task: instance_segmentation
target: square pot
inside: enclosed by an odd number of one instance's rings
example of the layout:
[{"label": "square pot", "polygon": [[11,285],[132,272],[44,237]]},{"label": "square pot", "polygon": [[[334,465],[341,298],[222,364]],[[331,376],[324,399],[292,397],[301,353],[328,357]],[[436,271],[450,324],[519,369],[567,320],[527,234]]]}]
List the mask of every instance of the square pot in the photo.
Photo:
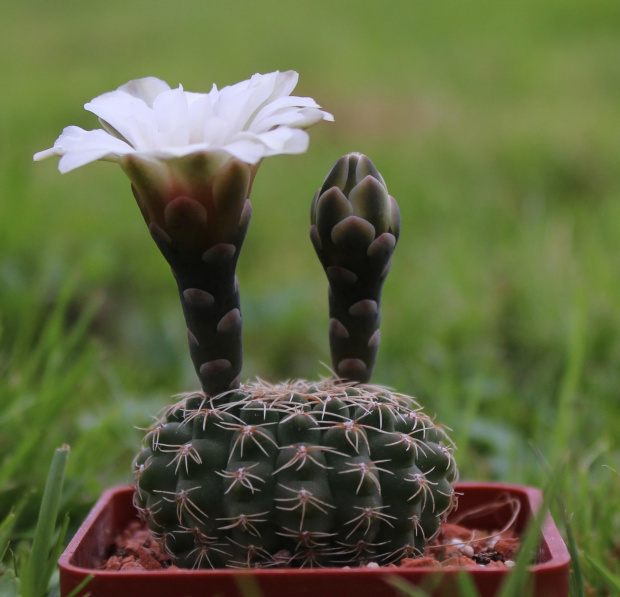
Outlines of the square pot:
[{"label": "square pot", "polygon": [[[123,487],[106,491],[90,513],[59,560],[61,596],[65,597],[91,574],[93,578],[78,595],[96,597],[245,597],[249,595],[259,597],[397,597],[403,594],[388,583],[388,578],[396,576],[427,591],[435,597],[453,597],[459,594],[456,575],[464,569],[470,574],[482,597],[494,597],[510,570],[505,569],[477,567],[436,569],[432,568],[336,568],[300,569],[280,568],[245,570],[220,569],[216,570],[109,571],[96,569],[109,556],[116,537],[138,517],[132,504],[133,488]],[[570,555],[552,518],[548,515],[543,525],[537,562],[529,567],[533,582],[535,597],[568,597]],[[517,500],[521,506],[515,522],[515,531],[521,535],[529,521],[542,506],[542,493],[536,488],[500,484],[460,483],[455,488],[460,494],[458,512],[469,511],[507,496]],[[511,509],[507,506],[472,519],[476,528],[498,529],[510,520]]]}]

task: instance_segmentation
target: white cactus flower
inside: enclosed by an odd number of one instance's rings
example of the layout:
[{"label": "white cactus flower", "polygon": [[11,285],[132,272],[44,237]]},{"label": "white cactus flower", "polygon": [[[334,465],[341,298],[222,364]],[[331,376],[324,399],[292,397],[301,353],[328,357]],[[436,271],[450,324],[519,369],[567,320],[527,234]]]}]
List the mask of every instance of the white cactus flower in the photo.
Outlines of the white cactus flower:
[{"label": "white cactus flower", "polygon": [[277,72],[266,74],[256,74],[248,80],[219,89],[215,85],[207,94],[186,92],[182,87],[171,89],[167,83],[153,77],[134,80],[85,104],[84,108],[98,116],[103,128],[88,131],[76,126],[66,127],[52,148],[34,154],[34,159],[39,160],[55,155],[60,156],[59,170],[64,173],[94,161],[102,160],[119,162],[127,172],[127,161],[147,163],[174,161],[189,155],[208,154],[208,162],[217,168],[233,158],[252,165],[269,156],[280,154],[297,154],[305,152],[308,146],[308,134],[303,130],[323,120],[332,121],[334,116],[324,111],[312,98],[290,96],[298,81],[298,75],[295,71]]}]

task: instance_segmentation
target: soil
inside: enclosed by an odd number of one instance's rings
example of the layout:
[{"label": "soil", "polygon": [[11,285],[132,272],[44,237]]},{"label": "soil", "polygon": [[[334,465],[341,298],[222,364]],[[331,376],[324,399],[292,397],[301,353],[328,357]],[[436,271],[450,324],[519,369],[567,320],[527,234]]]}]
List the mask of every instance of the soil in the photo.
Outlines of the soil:
[{"label": "soil", "polygon": [[[427,548],[424,557],[412,558],[404,558],[397,564],[390,564],[386,567],[421,568],[439,568],[455,566],[460,567],[508,568],[514,566],[514,559],[519,547],[519,540],[509,528],[492,532],[469,528],[455,524],[443,523],[439,534]],[[172,563],[172,558],[166,554],[162,553],[158,544],[151,536],[144,524],[136,520],[115,541],[112,554],[99,569],[119,571],[156,570],[174,570],[179,569]],[[370,568],[380,567],[378,563],[365,564]]]},{"label": "soil", "polygon": [[171,564],[172,558],[162,552],[159,545],[152,537],[145,524],[135,520],[115,540],[112,554],[104,564],[100,566],[100,569],[115,571],[123,571],[177,569],[177,567]]}]

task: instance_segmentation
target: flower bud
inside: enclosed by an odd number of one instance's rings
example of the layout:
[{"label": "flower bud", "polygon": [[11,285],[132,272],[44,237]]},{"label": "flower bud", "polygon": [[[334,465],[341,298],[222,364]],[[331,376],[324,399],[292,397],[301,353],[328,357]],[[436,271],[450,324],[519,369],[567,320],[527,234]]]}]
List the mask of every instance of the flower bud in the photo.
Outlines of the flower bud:
[{"label": "flower bud", "polygon": [[[371,160],[365,155],[358,153],[351,153],[339,159],[332,168],[314,199],[311,212],[311,223],[316,225],[319,236],[322,242],[329,238],[336,242],[332,233],[338,224],[341,229],[351,225],[358,229],[363,228],[371,235],[370,241],[387,232],[392,234],[397,240],[400,230],[400,214],[396,202],[388,193],[385,181]],[[340,225],[346,220],[350,220],[344,225]]]},{"label": "flower bud", "polygon": [[390,268],[390,262],[400,231],[400,216],[396,201],[389,195],[383,178],[369,158],[359,153],[351,153],[339,159],[330,171],[312,202],[310,237],[329,282],[329,307],[330,317],[329,336],[333,370],[340,378],[361,383],[369,383],[376,362],[380,341],[380,318],[381,290]]}]

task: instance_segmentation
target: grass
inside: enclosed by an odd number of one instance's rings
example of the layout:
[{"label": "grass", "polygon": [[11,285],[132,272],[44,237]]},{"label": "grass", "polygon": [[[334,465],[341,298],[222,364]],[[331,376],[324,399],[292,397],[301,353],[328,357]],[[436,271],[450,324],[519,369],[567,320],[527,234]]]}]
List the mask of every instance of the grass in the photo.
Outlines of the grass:
[{"label": "grass", "polygon": [[[31,547],[26,543],[18,543],[16,548],[11,545],[12,567],[6,567],[1,563],[9,549],[9,539],[17,518],[15,511],[9,514],[0,525],[0,593],[5,597],[45,597],[50,581],[56,572],[56,562],[62,551],[69,520],[66,516],[57,533],[55,532],[69,451],[69,446],[63,445],[54,452],[43,495]],[[21,504],[16,508],[21,511]]]},{"label": "grass", "polygon": [[[94,119],[80,108],[85,101],[130,79],[150,73],[198,92],[270,70],[293,68],[301,73],[299,93],[313,96],[336,116],[336,123],[315,128],[307,155],[274,157],[262,165],[253,190],[254,219],[239,265],[245,325],[245,377],[315,377],[326,372],[318,363],[328,360],[325,282],[306,235],[310,200],[332,163],[345,152],[358,149],[373,158],[402,208],[403,234],[384,293],[383,341],[375,380],[416,396],[454,431],[463,478],[545,485],[547,475],[530,446],[534,445],[554,467],[564,465],[557,487],[582,568],[571,594],[613,595],[619,579],[619,461],[620,305],[620,74],[616,62],[620,5],[614,0],[570,0],[560,3],[478,1],[475,5],[448,0],[434,3],[350,1],[223,3],[187,0],[182,11],[161,0],[90,3],[3,0],[0,73],[5,82],[0,125],[0,520],[21,503],[12,542],[30,537],[53,448],[67,442],[72,449],[61,507],[76,526],[103,487],[126,481],[141,426],[175,393],[195,387],[174,286],[166,267],[149,240],[122,173],[109,164],[96,164],[61,178],[53,163],[31,164],[32,153],[51,145],[64,125],[96,126]],[[556,521],[564,520],[563,507],[555,506]]]}]

